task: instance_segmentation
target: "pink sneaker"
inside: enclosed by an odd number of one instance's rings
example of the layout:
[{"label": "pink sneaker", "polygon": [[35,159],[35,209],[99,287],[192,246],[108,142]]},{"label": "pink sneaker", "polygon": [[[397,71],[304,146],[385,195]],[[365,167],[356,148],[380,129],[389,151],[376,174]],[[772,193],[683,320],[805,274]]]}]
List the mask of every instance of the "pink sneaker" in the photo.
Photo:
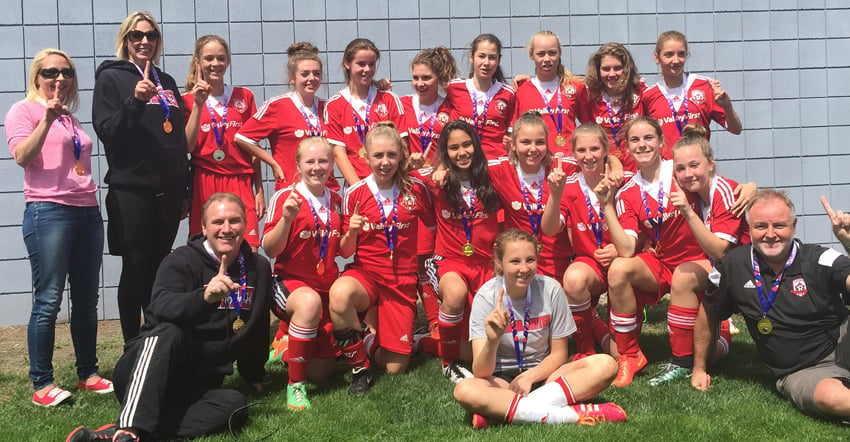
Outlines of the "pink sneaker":
[{"label": "pink sneaker", "polygon": [[489,424],[487,418],[479,414],[472,414],[472,428],[478,430],[482,430],[488,428]]},{"label": "pink sneaker", "polygon": [[65,390],[54,386],[42,397],[39,397],[34,391],[32,401],[36,405],[47,407],[53,407],[63,402],[71,397],[71,393]]},{"label": "pink sneaker", "polygon": [[114,391],[113,383],[105,378],[100,378],[97,382],[91,385],[87,385],[85,381],[78,381],[77,387],[78,391],[92,391],[98,394],[105,394],[110,393]]},{"label": "pink sneaker", "polygon": [[579,416],[578,424],[583,425],[593,426],[598,423],[605,422],[622,422],[626,421],[626,413],[621,407],[613,403],[604,403],[600,404],[579,404],[571,406]]}]

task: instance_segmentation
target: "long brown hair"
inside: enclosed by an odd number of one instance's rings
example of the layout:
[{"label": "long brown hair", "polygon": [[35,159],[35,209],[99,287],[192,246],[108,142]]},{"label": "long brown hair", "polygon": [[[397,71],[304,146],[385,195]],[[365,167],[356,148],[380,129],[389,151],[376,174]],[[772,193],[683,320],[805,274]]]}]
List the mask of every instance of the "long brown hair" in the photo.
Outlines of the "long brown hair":
[{"label": "long brown hair", "polygon": [[416,65],[424,65],[429,67],[435,74],[441,87],[445,90],[451,80],[457,76],[457,68],[455,60],[450,51],[444,46],[438,46],[438,47],[422,50],[414,57],[410,65],[411,69]]},{"label": "long brown hair", "polygon": [[201,61],[201,52],[206,45],[212,42],[218,43],[224,48],[227,55],[228,66],[231,60],[231,54],[229,46],[225,39],[217,35],[204,35],[196,41],[192,60],[190,61],[190,65],[185,84],[185,91],[190,93],[196,82],[198,66]]},{"label": "long brown hair", "polygon": [[640,90],[640,76],[630,52],[620,43],[608,43],[601,46],[590,58],[588,62],[586,75],[584,81],[588,88],[591,101],[602,96],[604,89],[600,76],[600,68],[602,59],[606,56],[611,56],[619,60],[623,65],[623,73],[618,82],[615,92],[611,98],[616,100],[625,109],[633,109],[636,103],[634,98]]},{"label": "long brown hair", "polygon": [[375,44],[371,40],[363,38],[358,38],[351,41],[346,47],[343,54],[342,68],[346,82],[350,82],[350,69],[345,67],[346,63],[350,64],[353,60],[357,52],[361,50],[366,50],[374,52],[376,56],[376,61],[380,61],[380,52]]}]

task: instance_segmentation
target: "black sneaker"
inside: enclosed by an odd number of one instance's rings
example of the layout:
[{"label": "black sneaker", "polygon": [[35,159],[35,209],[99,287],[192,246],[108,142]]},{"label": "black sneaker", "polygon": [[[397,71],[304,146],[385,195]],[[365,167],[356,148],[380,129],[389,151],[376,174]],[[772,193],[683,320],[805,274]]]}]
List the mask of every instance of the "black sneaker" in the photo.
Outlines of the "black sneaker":
[{"label": "black sneaker", "polygon": [[443,373],[446,378],[450,380],[454,383],[457,383],[464,379],[468,378],[472,378],[475,376],[464,365],[463,361],[458,360],[451,363],[443,368]]},{"label": "black sneaker", "polygon": [[96,430],[92,430],[83,426],[78,427],[71,432],[66,439],[66,442],[79,442],[102,441],[111,441],[116,430],[116,427],[114,423],[110,423],[101,427]]},{"label": "black sneaker", "polygon": [[352,369],[352,380],[349,389],[349,393],[353,395],[358,395],[366,393],[370,390],[372,379],[370,369],[362,367],[357,369]]},{"label": "black sneaker", "polygon": [[115,436],[114,442],[139,442],[140,440],[139,436],[133,434],[127,431],[123,430],[119,430]]}]

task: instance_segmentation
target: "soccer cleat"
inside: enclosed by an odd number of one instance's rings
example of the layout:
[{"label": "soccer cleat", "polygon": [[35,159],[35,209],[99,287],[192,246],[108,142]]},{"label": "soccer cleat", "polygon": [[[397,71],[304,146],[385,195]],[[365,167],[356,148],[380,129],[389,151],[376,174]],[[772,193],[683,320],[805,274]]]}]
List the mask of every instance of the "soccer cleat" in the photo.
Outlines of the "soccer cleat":
[{"label": "soccer cleat", "polygon": [[663,364],[659,365],[659,372],[651,379],[648,382],[650,386],[656,386],[675,381],[688,378],[691,376],[691,369],[689,368],[683,367],[671,362],[672,363]]},{"label": "soccer cleat", "polygon": [[349,389],[349,393],[353,395],[358,395],[366,393],[370,390],[372,379],[370,369],[363,367],[352,369],[352,380]]},{"label": "soccer cleat", "polygon": [[52,407],[58,405],[71,397],[71,393],[60,388],[53,386],[43,397],[39,397],[34,391],[32,401],[36,405],[47,407]]},{"label": "soccer cleat", "polygon": [[631,383],[636,373],[637,373],[647,364],[647,360],[642,352],[639,349],[636,356],[632,357],[625,355],[620,355],[618,361],[619,368],[617,376],[612,384],[617,387],[625,387]]},{"label": "soccer cleat", "polygon": [[128,431],[124,430],[117,430],[113,439],[113,442],[140,442],[140,437]]},{"label": "soccer cleat", "polygon": [[446,378],[450,380],[455,384],[466,378],[473,378],[474,376],[464,365],[463,361],[458,360],[453,362],[448,365],[443,367],[443,373]]},{"label": "soccer cleat", "polygon": [[289,384],[287,387],[287,405],[290,409],[297,410],[307,410],[311,408],[311,404],[307,397],[306,390],[306,386],[302,381],[297,383]]},{"label": "soccer cleat", "polygon": [[105,394],[110,393],[114,391],[113,383],[105,378],[100,378],[97,382],[91,385],[87,385],[85,381],[78,381],[77,387],[78,391],[92,391],[98,394]]},{"label": "soccer cleat", "polygon": [[116,432],[116,427],[114,423],[110,423],[101,427],[96,430],[92,430],[83,426],[78,427],[70,433],[66,439],[66,442],[83,442],[106,441],[112,441],[114,433]]},{"label": "soccer cleat", "polygon": [[625,422],[627,417],[625,412],[619,405],[612,403],[604,403],[600,404],[582,404],[572,405],[571,407],[579,416],[577,423],[581,425],[593,426],[602,422]]},{"label": "soccer cleat", "polygon": [[472,414],[472,428],[478,430],[482,430],[488,428],[489,424],[487,418],[479,414]]},{"label": "soccer cleat", "polygon": [[284,356],[288,351],[288,335],[285,335],[279,340],[274,341],[272,345],[273,349],[270,351],[268,360],[267,360],[266,364],[270,364],[277,361],[283,364],[286,364]]}]

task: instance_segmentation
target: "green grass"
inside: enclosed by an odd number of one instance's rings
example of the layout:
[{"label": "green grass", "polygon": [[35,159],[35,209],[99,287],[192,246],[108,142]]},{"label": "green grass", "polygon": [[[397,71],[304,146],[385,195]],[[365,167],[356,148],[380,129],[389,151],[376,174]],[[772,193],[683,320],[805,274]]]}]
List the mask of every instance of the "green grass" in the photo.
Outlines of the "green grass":
[{"label": "green grass", "polygon": [[[381,440],[468,440],[485,438],[498,441],[557,440],[641,441],[645,440],[686,441],[816,440],[850,441],[850,428],[805,417],[773,391],[773,382],[758,357],[746,331],[734,336],[731,355],[712,371],[714,387],[707,393],[697,392],[686,382],[660,387],[647,386],[657,363],[666,362],[670,353],[664,323],[665,307],[653,307],[640,344],[651,362],[629,387],[623,389],[609,388],[598,397],[598,401],[614,401],[628,412],[628,423],[599,425],[595,427],[530,425],[522,426],[495,425],[482,432],[471,430],[467,413],[452,400],[453,385],[441,376],[437,358],[415,357],[407,375],[378,375],[371,392],[356,399],[346,392],[350,376],[340,363],[332,381],[307,390],[314,409],[304,412],[290,412],[286,406],[286,369],[279,365],[270,369],[268,394],[251,396],[251,420],[238,439],[243,441],[320,440],[348,441]],[[77,425],[97,426],[115,420],[119,405],[113,396],[104,397],[76,392],[73,404],[49,410],[30,404],[31,389],[24,370],[16,374],[0,373],[0,415],[4,416],[0,440],[60,441]],[[101,366],[111,368],[121,352],[119,338],[100,343]],[[73,361],[56,361],[57,384],[75,385]],[[227,379],[228,385],[246,392],[248,387],[236,377]],[[228,434],[200,439],[206,441],[233,441]],[[112,369],[102,371],[108,378]]]}]

